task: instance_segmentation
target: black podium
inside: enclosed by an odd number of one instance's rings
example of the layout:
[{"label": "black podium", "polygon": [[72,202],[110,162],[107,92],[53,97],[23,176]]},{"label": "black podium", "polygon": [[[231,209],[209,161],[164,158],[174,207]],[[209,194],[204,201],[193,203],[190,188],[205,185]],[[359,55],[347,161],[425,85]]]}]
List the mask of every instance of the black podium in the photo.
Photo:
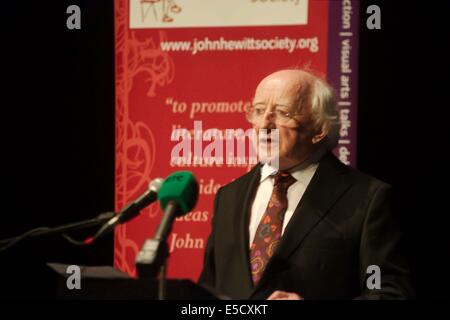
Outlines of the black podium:
[{"label": "black podium", "polygon": [[[107,266],[80,266],[80,288],[69,289],[67,281],[71,274],[66,273],[68,265],[53,263],[47,265],[58,274],[56,277],[56,299],[69,299],[92,300],[102,299],[111,300],[156,300],[158,297],[158,280],[140,279],[135,279],[131,278],[126,274],[111,267]],[[167,300],[216,300],[220,299],[211,292],[187,279],[168,279],[166,285],[166,296]]]}]

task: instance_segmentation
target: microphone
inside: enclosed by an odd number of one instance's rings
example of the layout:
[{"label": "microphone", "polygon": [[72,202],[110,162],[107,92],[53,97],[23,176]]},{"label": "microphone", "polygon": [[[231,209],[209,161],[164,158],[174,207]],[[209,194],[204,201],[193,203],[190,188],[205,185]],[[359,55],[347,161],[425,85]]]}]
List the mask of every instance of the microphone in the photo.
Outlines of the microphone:
[{"label": "microphone", "polygon": [[164,214],[155,234],[154,238],[157,239],[165,240],[169,233],[174,219],[179,216],[182,216],[193,209],[198,199],[199,187],[197,182],[192,173],[188,171],[180,171],[174,173],[167,177],[158,194],[158,198],[160,205],[164,211]]},{"label": "microphone", "polygon": [[120,213],[116,215],[107,222],[97,233],[93,238],[97,238],[101,235],[107,232],[112,230],[117,224],[121,224],[126,222],[138,215],[140,211],[155,201],[156,201],[158,192],[160,189],[164,181],[162,178],[156,178],[150,182],[148,188],[139,198],[134,201],[130,203],[120,211]]},{"label": "microphone", "polygon": [[158,198],[161,207],[164,211],[163,216],[153,238],[145,241],[144,245],[136,258],[136,264],[139,276],[150,277],[154,277],[158,271],[160,266],[163,265],[168,253],[166,240],[172,228],[173,222],[176,217],[184,215],[193,209],[198,199],[199,189],[198,183],[191,172],[187,171],[178,171],[168,176],[162,185],[158,193]]}]

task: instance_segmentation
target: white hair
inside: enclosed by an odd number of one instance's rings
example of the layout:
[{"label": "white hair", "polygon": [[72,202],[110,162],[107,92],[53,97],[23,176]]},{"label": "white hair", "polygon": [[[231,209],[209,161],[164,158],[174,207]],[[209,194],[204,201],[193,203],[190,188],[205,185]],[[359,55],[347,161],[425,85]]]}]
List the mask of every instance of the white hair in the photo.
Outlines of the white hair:
[{"label": "white hair", "polygon": [[338,143],[339,137],[340,123],[337,110],[335,96],[333,88],[327,83],[316,76],[312,75],[312,79],[310,91],[311,103],[311,109],[315,124],[316,127],[324,127],[327,132],[326,141],[326,148],[331,151]]}]

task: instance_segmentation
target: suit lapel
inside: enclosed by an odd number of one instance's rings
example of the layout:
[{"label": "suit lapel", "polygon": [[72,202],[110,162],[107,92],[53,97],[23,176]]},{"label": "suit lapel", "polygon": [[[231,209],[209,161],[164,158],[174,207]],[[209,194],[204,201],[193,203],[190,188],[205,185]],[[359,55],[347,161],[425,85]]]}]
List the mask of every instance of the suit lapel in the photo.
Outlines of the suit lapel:
[{"label": "suit lapel", "polygon": [[253,286],[250,269],[249,256],[249,233],[248,231],[249,219],[252,201],[254,197],[255,192],[260,181],[260,171],[261,167],[258,163],[248,174],[245,181],[239,185],[237,192],[236,204],[240,204],[235,216],[237,220],[235,225],[239,226],[237,232],[236,232],[238,237],[237,242],[239,248],[239,252],[244,272],[245,272],[245,278],[248,283],[242,287],[252,288]]},{"label": "suit lapel", "polygon": [[[351,184],[345,177],[344,173],[349,170],[332,155],[328,154],[322,159],[314,176],[307,188],[302,198],[286,228],[276,253],[277,259],[286,260],[295,251],[309,233],[324,217],[332,206]],[[262,286],[267,278],[266,274],[270,275],[271,262],[270,260],[262,277],[255,290]]]}]

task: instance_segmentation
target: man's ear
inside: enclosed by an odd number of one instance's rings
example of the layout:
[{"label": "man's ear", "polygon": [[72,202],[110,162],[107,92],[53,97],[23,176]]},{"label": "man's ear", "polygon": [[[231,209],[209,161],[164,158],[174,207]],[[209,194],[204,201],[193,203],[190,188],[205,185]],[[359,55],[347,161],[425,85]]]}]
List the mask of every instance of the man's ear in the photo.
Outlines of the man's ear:
[{"label": "man's ear", "polygon": [[317,128],[315,135],[312,138],[312,143],[315,144],[316,144],[322,141],[327,135],[329,131],[329,129],[327,125],[325,124],[323,124]]}]

